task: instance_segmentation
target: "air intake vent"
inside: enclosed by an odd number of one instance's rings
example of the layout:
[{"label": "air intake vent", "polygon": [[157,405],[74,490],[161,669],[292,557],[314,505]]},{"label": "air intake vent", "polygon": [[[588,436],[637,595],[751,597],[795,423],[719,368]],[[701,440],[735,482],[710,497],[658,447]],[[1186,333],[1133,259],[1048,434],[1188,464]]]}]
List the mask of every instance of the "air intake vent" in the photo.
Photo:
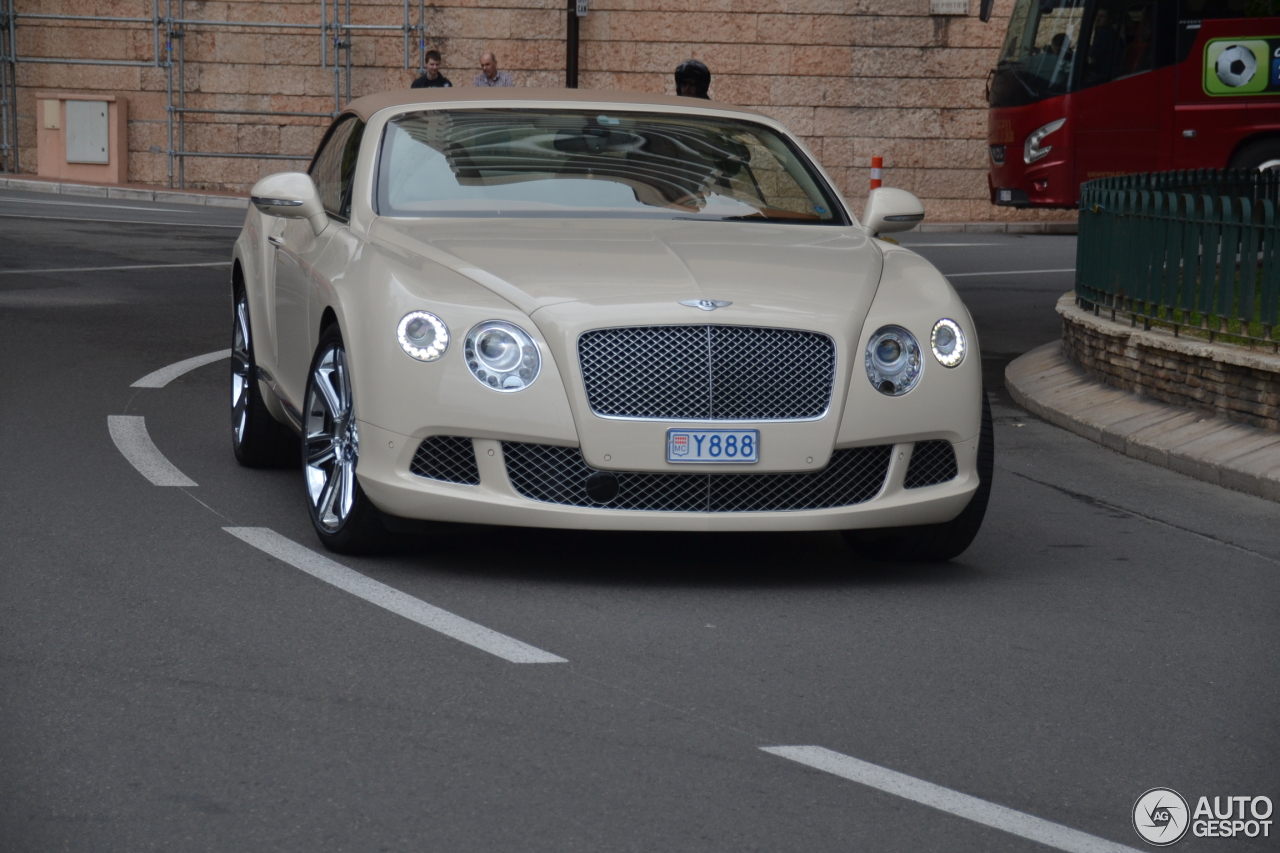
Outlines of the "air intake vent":
[{"label": "air intake vent", "polygon": [[888,468],[892,445],[836,450],[826,468],[816,472],[796,473],[686,473],[610,472],[617,480],[616,496],[606,503],[594,501],[587,493],[587,478],[597,471],[586,464],[579,449],[536,444],[505,442],[503,446],[509,479],[517,492],[525,497],[549,503],[614,509],[682,512],[748,512],[809,510],[853,505],[867,501],[880,491]]},{"label": "air intake vent", "polygon": [[933,485],[953,479],[958,475],[957,461],[952,444],[944,440],[932,440],[916,443],[913,448],[904,483],[905,488],[910,489]]},{"label": "air intake vent", "polygon": [[421,477],[455,483],[475,485],[480,484],[480,479],[472,439],[467,437],[451,436],[431,436],[422,441],[410,465],[411,472]]}]

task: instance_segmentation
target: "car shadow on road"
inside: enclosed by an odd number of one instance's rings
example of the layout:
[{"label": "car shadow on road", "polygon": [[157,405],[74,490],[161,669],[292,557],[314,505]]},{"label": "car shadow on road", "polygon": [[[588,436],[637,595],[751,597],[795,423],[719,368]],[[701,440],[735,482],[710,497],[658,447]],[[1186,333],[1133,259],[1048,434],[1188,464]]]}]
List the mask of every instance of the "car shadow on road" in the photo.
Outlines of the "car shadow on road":
[{"label": "car shadow on road", "polygon": [[[571,531],[495,527],[408,541],[393,561],[406,568],[526,583],[569,583],[596,586],[661,587],[819,587],[944,585],[979,582],[985,573],[963,557],[944,563],[892,563],[863,561],[846,548],[838,532],[794,533],[692,533]],[[483,554],[501,555],[501,559],[486,559]]]}]

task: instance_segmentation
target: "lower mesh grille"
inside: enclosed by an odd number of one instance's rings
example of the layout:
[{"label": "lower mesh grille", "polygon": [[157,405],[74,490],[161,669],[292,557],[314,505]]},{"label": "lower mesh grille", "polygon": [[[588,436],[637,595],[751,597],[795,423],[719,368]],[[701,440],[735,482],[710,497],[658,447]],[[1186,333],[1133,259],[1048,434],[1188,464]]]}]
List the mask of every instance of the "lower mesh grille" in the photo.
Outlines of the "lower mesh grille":
[{"label": "lower mesh grille", "polygon": [[452,436],[432,436],[422,441],[410,465],[410,471],[421,477],[462,484],[477,485],[480,480],[472,439],[468,437]]},{"label": "lower mesh grille", "polygon": [[932,440],[914,444],[904,483],[905,488],[909,489],[933,485],[953,479],[958,475],[957,461],[952,443],[944,440]]},{"label": "lower mesh grille", "polygon": [[891,455],[892,445],[836,450],[826,468],[816,472],[748,474],[613,472],[618,484],[617,496],[605,504],[593,500],[586,492],[586,479],[596,471],[584,462],[580,449],[504,441],[504,455],[510,481],[517,492],[530,499],[557,504],[615,509],[684,512],[734,512],[806,510],[846,506],[864,502],[878,494],[884,481]]}]

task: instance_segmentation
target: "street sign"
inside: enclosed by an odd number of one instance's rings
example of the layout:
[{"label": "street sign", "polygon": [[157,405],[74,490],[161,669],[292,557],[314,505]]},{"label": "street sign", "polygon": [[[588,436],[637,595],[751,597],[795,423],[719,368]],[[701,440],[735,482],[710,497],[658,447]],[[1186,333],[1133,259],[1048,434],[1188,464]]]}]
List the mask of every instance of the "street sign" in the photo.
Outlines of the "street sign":
[{"label": "street sign", "polygon": [[588,16],[589,8],[588,0],[576,0],[576,16],[580,18],[584,18]]}]

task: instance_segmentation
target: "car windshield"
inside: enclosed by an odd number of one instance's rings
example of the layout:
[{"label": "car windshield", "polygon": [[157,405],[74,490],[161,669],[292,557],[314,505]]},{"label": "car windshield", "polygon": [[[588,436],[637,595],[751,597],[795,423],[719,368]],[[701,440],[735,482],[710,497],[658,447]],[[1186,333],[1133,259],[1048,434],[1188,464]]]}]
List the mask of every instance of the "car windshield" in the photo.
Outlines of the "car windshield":
[{"label": "car windshield", "polygon": [[379,161],[376,197],[378,215],[405,217],[440,216],[639,216],[846,225],[832,194],[797,149],[783,137],[763,125],[725,118],[621,111],[605,113],[595,110],[466,109],[422,111],[399,116],[386,125]]},{"label": "car windshield", "polygon": [[1087,0],[1017,0],[1011,16],[992,87],[993,106],[1012,106],[1072,92],[1074,59],[1078,44]]}]

